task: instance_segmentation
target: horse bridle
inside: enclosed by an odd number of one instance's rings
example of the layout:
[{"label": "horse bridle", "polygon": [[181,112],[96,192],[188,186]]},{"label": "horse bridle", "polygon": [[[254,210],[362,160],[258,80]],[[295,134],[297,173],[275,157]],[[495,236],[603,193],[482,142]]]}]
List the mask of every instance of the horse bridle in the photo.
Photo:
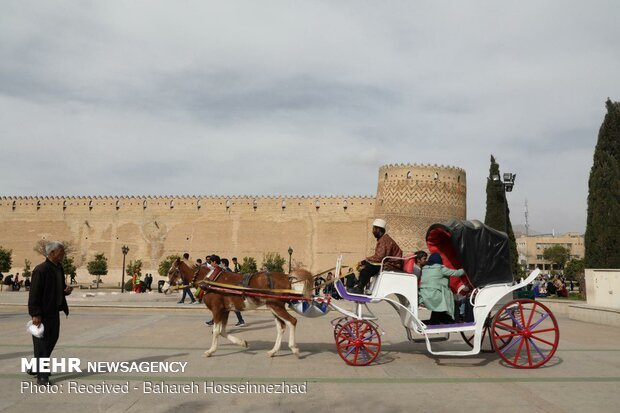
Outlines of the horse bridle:
[{"label": "horse bridle", "polygon": [[198,266],[192,278],[191,282],[192,286],[195,286],[196,280],[199,274],[201,267],[202,266]]},{"label": "horse bridle", "polygon": [[[178,266],[178,264],[172,271],[172,273],[169,272],[168,274],[169,278],[177,276],[179,276],[179,281],[178,281],[173,285],[177,285],[182,284],[182,278],[183,278],[180,270]],[[172,286],[172,283],[171,284]]]},{"label": "horse bridle", "polygon": [[[171,269],[172,273],[169,272],[169,277],[175,276],[179,276],[178,280],[175,285],[177,286],[180,285],[184,283],[183,276],[183,275],[178,265],[176,265],[174,269]],[[195,287],[195,283],[199,273],[201,267],[198,267],[198,268],[195,272],[190,282],[190,285]]]}]

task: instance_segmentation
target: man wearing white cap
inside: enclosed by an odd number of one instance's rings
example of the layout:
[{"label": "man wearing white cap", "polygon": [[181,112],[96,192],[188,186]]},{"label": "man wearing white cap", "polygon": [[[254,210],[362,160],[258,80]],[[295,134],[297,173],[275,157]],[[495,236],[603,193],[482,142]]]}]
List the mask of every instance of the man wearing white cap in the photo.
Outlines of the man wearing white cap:
[{"label": "man wearing white cap", "polygon": [[[363,294],[365,287],[369,282],[371,277],[377,275],[381,268],[381,262],[386,257],[402,257],[402,251],[395,241],[386,233],[386,221],[382,219],[374,219],[372,232],[377,241],[374,255],[366,258],[358,264],[364,267],[360,271],[359,281],[358,285],[353,288],[351,292],[358,294]],[[384,270],[394,270],[398,271],[402,270],[402,260],[395,260],[387,259],[384,264]]]}]

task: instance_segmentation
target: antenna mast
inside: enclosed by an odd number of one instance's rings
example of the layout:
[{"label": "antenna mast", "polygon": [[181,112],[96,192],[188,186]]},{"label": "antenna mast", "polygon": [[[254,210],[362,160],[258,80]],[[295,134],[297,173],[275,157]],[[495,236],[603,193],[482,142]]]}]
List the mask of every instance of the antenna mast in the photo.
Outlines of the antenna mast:
[{"label": "antenna mast", "polygon": [[525,224],[526,236],[529,236],[529,231],[528,212],[528,207],[527,198],[525,201],[525,208],[524,212],[525,218]]}]

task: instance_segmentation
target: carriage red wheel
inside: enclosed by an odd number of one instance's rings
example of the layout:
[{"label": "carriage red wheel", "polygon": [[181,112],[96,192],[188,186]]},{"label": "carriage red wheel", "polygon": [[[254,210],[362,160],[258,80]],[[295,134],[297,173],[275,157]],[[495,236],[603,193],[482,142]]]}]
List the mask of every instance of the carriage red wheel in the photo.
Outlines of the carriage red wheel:
[{"label": "carriage red wheel", "polygon": [[[557,349],[559,341],[559,329],[556,319],[549,309],[541,303],[528,299],[519,299],[510,302],[503,306],[494,318],[491,330],[494,348],[502,359],[507,363],[518,368],[536,368],[542,366],[550,360]],[[511,340],[507,344],[506,340]]]},{"label": "carriage red wheel", "polygon": [[358,366],[368,365],[377,358],[381,348],[381,338],[375,326],[369,322],[364,320],[351,320],[344,324],[336,334],[335,339],[338,353],[343,360],[349,365]]},{"label": "carriage red wheel", "polygon": [[[491,336],[491,328],[495,315],[489,314],[485,320],[483,329],[482,330],[482,334],[480,350],[483,353],[492,353],[496,351],[493,344],[493,340]],[[474,342],[474,332],[460,332],[461,336],[467,345],[473,348]],[[499,349],[503,348],[511,342],[512,336],[507,338],[500,338]],[[502,321],[504,321],[512,324],[513,323],[507,315],[502,316]]]}]

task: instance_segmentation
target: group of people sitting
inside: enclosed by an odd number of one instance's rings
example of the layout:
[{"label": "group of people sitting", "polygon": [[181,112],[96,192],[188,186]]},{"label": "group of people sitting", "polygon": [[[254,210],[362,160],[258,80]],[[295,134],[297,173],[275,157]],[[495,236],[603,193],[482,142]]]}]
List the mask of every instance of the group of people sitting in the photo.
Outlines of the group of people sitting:
[{"label": "group of people sitting", "polygon": [[[315,295],[318,296],[322,291],[325,296],[329,295],[336,300],[340,300],[341,298],[334,284],[336,280],[333,272],[329,271],[325,277],[319,276],[315,278]],[[355,285],[355,281],[356,279],[352,269],[349,269],[346,276],[344,277],[343,282],[345,286],[352,287]],[[351,284],[351,279],[353,281]]]},{"label": "group of people sitting", "polygon": [[559,277],[554,277],[547,280],[542,274],[532,283],[532,290],[534,294],[534,297],[547,297],[555,295],[558,297],[568,297],[568,291],[565,280]]},{"label": "group of people sitting", "polygon": [[25,276],[25,281],[19,279],[19,272],[14,277],[11,273],[5,277],[0,273],[0,282],[4,285],[11,286],[12,291],[19,291],[23,285],[28,291],[30,284],[30,278]]},{"label": "group of people sitting", "polygon": [[[435,252],[429,255],[424,251],[417,251],[414,255],[414,264],[413,273],[421,280],[418,293],[419,303],[424,305],[431,313],[431,319],[423,321],[426,325],[455,323],[455,299],[449,285],[450,277],[462,277],[465,273],[463,269],[450,269],[444,266],[441,255]],[[397,244],[386,232],[386,221],[382,219],[376,219],[373,223],[372,233],[377,240],[374,254],[358,263],[359,273],[359,278],[355,286],[349,286],[348,291],[353,294],[364,294],[372,276],[378,275],[383,263],[383,270],[390,271],[402,271],[404,263],[402,250]]]}]

